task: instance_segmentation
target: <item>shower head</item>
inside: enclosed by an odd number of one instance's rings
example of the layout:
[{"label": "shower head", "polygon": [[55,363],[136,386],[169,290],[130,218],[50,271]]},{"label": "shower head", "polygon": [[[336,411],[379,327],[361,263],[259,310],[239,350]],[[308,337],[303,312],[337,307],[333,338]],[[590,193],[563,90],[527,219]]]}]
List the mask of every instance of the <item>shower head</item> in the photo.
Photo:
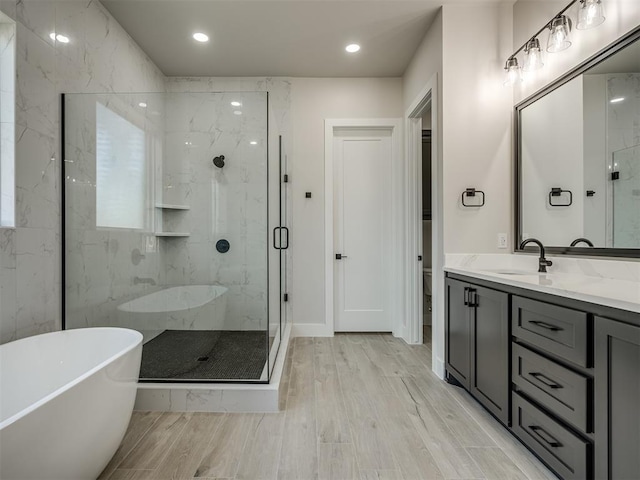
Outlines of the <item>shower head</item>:
[{"label": "shower head", "polygon": [[213,162],[216,167],[220,168],[224,167],[225,164],[224,159],[225,161],[225,157],[224,155],[220,155],[213,158]]}]

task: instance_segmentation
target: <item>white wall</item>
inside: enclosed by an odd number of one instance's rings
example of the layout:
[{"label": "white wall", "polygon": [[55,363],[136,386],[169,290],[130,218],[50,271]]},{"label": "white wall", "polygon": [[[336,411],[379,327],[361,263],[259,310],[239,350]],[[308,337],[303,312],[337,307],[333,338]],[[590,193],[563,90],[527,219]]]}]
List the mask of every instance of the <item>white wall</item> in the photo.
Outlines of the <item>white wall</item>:
[{"label": "white wall", "polygon": [[[343,79],[311,78],[293,78],[292,83],[292,98],[291,109],[293,129],[293,160],[292,183],[294,218],[293,222],[292,243],[294,264],[292,286],[293,320],[299,324],[316,324],[302,331],[311,332],[310,328],[316,328],[321,331],[326,319],[324,299],[325,282],[324,275],[325,262],[324,243],[325,234],[324,219],[324,120],[332,118],[398,118],[402,116],[402,83],[400,78],[387,78],[373,79],[365,78]],[[304,192],[312,192],[312,198],[306,200]]]},{"label": "white wall", "polygon": [[[485,253],[497,252],[497,233],[511,233],[512,196],[511,191],[511,118],[512,98],[510,90],[503,88],[502,81],[504,59],[511,49],[511,5],[448,5],[443,7],[443,121],[444,211],[444,239],[445,253],[460,253],[464,252]],[[483,208],[464,208],[460,200],[461,194],[469,186],[485,191],[486,203]]]},{"label": "white wall", "polygon": [[443,47],[443,20],[442,9],[426,32],[422,41],[415,53],[402,78],[403,86],[403,108],[406,110],[412,103],[428,81],[436,74],[441,75],[442,71]]},{"label": "white wall", "polygon": [[[0,263],[2,310],[0,321],[0,343],[39,333],[60,329],[61,306],[60,165],[60,92],[164,91],[164,76],[99,2],[15,0],[2,0],[0,9],[17,22],[16,145],[16,228],[0,230]],[[71,41],[67,44],[55,43],[48,36],[54,31],[65,34]]]}]

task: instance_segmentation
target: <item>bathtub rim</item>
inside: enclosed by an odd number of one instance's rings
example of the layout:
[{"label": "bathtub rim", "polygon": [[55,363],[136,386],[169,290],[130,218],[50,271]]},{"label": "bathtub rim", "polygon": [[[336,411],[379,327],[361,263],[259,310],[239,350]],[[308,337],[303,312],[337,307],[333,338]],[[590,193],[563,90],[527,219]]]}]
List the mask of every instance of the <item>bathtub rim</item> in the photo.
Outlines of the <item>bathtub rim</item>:
[{"label": "bathtub rim", "polygon": [[[127,347],[117,352],[75,378],[71,381],[66,383],[20,411],[0,422],[0,432],[14,423],[42,406],[54,398],[69,390],[115,361],[129,353],[136,348],[142,345],[143,337],[141,333],[135,330],[121,327],[84,327],[84,328],[60,330],[23,338],[9,343],[28,341],[36,337],[61,335],[64,332],[87,330],[96,331],[114,330],[127,332],[127,334],[132,334],[137,340]],[[138,383],[137,377],[134,383]]]}]

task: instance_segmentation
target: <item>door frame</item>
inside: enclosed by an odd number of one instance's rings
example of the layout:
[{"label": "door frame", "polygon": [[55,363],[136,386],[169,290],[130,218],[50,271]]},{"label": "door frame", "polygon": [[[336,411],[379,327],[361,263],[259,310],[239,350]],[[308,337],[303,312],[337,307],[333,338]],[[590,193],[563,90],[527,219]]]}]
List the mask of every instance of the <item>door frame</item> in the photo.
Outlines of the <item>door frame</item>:
[{"label": "door frame", "polygon": [[445,290],[443,269],[445,260],[444,248],[443,201],[443,159],[441,145],[440,103],[438,77],[437,73],[431,77],[411,103],[405,112],[406,150],[405,194],[406,210],[406,287],[404,301],[406,305],[407,329],[404,339],[411,344],[423,344],[422,313],[423,295],[422,278],[422,262],[416,261],[422,250],[422,184],[422,158],[421,153],[422,131],[422,116],[430,107],[431,113],[432,147],[432,369],[440,378],[444,378],[444,348],[445,344],[444,323]]},{"label": "door frame", "polygon": [[392,224],[390,269],[391,273],[389,282],[391,290],[389,297],[391,301],[389,307],[392,318],[392,332],[394,336],[402,336],[402,318],[403,277],[402,266],[403,250],[402,246],[403,218],[402,210],[403,202],[402,188],[403,184],[402,145],[402,118],[382,118],[380,119],[325,119],[325,265],[325,308],[327,336],[333,336],[335,331],[334,272],[334,165],[335,159],[333,155],[335,131],[343,129],[360,130],[376,130],[389,131],[391,135],[392,154],[391,165],[392,176],[391,181],[391,212]]}]

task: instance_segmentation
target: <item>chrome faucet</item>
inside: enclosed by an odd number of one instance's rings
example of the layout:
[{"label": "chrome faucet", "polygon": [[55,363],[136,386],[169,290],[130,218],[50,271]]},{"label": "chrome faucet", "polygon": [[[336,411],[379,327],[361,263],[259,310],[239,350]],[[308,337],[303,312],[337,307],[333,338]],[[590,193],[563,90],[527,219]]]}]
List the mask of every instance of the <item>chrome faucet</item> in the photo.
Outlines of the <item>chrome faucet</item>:
[{"label": "chrome faucet", "polygon": [[134,276],[133,281],[134,285],[141,284],[143,284],[156,285],[156,281],[152,278]]},{"label": "chrome faucet", "polygon": [[586,238],[578,238],[571,242],[570,246],[573,247],[582,242],[583,243],[587,244],[590,247],[594,247],[593,243],[589,240]]},{"label": "chrome faucet", "polygon": [[552,265],[552,261],[545,259],[545,250],[543,244],[538,240],[534,238],[529,238],[522,241],[520,245],[520,249],[524,249],[525,246],[529,243],[535,243],[540,249],[539,266],[538,273],[547,273],[546,267]]}]

